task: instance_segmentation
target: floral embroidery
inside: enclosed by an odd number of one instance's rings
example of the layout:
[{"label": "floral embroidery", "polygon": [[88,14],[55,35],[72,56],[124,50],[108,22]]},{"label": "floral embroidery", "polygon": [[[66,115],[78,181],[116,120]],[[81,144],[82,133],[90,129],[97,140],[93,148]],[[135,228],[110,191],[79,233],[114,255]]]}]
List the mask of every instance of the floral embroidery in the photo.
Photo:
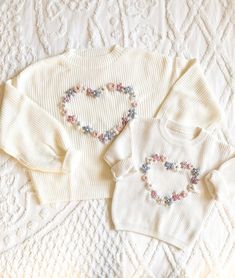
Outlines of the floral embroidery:
[{"label": "floral embroidery", "polygon": [[[145,161],[140,168],[140,170],[143,174],[140,179],[144,182],[146,190],[150,192],[150,196],[160,205],[170,206],[174,202],[183,199],[187,197],[189,193],[196,193],[195,186],[199,183],[200,168],[195,168],[192,164],[185,161],[178,163],[168,161],[167,156],[157,154],[153,154],[145,159]],[[177,192],[173,191],[171,194],[164,196],[160,196],[157,191],[153,189],[153,185],[149,181],[148,173],[151,168],[152,163],[161,163],[166,170],[171,170],[176,172],[183,171],[188,171],[190,174],[189,183],[183,191]]]},{"label": "floral embroidery", "polygon": [[128,122],[133,119],[137,116],[136,108],[138,104],[134,90],[131,86],[123,86],[122,83],[108,83],[106,86],[108,92],[114,92],[116,91],[123,94],[128,96],[130,102],[130,106],[127,112],[125,112],[118,123],[108,130],[101,132],[93,128],[91,125],[87,124],[81,123],[76,115],[72,114],[68,111],[68,106],[72,98],[73,98],[80,93],[85,93],[87,97],[97,98],[103,96],[105,91],[105,86],[94,90],[90,88],[86,88],[78,84],[66,91],[64,96],[62,98],[60,105],[60,110],[61,114],[65,117],[66,121],[74,126],[77,126],[83,133],[91,136],[98,139],[101,143],[106,143],[110,141],[121,132]]}]

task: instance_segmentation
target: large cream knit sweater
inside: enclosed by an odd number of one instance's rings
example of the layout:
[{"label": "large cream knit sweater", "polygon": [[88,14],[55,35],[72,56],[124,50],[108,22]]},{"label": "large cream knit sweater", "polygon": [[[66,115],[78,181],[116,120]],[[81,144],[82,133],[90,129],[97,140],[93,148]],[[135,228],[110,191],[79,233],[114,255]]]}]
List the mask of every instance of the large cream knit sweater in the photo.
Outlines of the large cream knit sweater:
[{"label": "large cream knit sweater", "polygon": [[[72,49],[62,54],[39,61],[29,66],[12,79],[6,81],[3,85],[0,114],[0,147],[29,169],[33,186],[41,203],[50,203],[50,202],[112,197],[114,185],[109,169],[102,157],[112,140],[104,144],[95,138],[82,132],[75,126],[70,124],[61,113],[60,103],[64,93],[78,84],[82,87],[96,89],[101,87],[106,88],[106,84],[111,83],[117,84],[122,83],[124,87],[132,87],[138,104],[136,110],[138,117],[146,118],[155,117],[160,118],[164,113],[170,119],[189,125],[198,126],[213,130],[219,126],[223,117],[220,108],[207,84],[203,73],[195,59],[188,60],[178,57],[174,58],[162,56],[158,53],[136,48],[125,48],[118,45],[104,48],[82,49]],[[90,124],[98,130],[105,131],[119,122],[124,112],[128,110],[130,104],[125,96],[115,91],[111,93],[106,91],[100,98],[89,97],[85,94],[78,94],[68,105],[70,110],[84,123]]]}]

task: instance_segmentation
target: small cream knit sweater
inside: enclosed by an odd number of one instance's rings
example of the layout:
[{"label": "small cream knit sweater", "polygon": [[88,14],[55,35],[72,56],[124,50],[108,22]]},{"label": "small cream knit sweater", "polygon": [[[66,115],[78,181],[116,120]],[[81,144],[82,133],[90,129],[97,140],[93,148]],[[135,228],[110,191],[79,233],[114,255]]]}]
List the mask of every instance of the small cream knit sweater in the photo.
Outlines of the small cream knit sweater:
[{"label": "small cream knit sweater", "polygon": [[[103,160],[103,156],[110,143],[103,144],[96,139],[82,133],[74,126],[68,123],[61,113],[59,105],[66,91],[78,84],[83,87],[95,89],[105,85],[111,82],[133,87],[138,105],[136,109],[138,116],[145,118],[155,117],[159,118],[167,112],[168,117],[177,121],[210,129],[214,129],[219,126],[223,115],[219,106],[210,90],[200,67],[195,59],[187,60],[179,57],[173,58],[163,56],[158,53],[136,48],[125,48],[118,45],[110,47],[87,49],[72,49],[62,54],[39,61],[29,66],[12,79],[6,81],[2,86],[0,118],[0,147],[28,168],[34,188],[41,203],[111,197],[114,188],[109,168]],[[110,94],[106,93],[99,98],[89,98],[81,94],[70,104],[70,108],[80,120],[100,130],[107,130],[118,122],[123,114],[128,109],[129,104],[124,97],[119,94]]]},{"label": "small cream knit sweater", "polygon": [[160,119],[134,119],[114,141],[105,154],[104,158],[110,167],[116,182],[112,203],[112,219],[116,230],[124,230],[138,233],[157,238],[182,249],[190,246],[195,240],[208,214],[213,206],[215,199],[231,204],[235,197],[235,177],[234,173],[235,159],[235,149],[229,145],[219,141],[205,130],[201,128],[188,127],[180,125],[176,122],[167,120],[164,117]]}]

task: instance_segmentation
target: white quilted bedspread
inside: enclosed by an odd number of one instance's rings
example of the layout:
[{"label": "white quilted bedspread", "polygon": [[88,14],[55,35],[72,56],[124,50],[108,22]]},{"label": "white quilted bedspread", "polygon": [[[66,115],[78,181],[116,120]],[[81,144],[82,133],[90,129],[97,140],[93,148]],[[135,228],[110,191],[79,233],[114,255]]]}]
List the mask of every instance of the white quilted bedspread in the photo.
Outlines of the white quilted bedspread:
[{"label": "white quilted bedspread", "polygon": [[[146,278],[155,277],[159,278],[174,277],[215,277],[230,278],[235,277],[235,220],[233,216],[235,212],[235,203],[233,210],[224,204],[215,204],[213,209],[200,233],[200,237],[192,248],[183,252],[157,240],[130,233],[114,231],[110,219],[110,201],[104,200],[85,201],[49,206],[40,206],[36,204],[26,171],[13,159],[1,151],[0,156],[0,277],[70,278],[74,277],[101,278],[125,277]],[[235,3],[231,0],[77,0],[6,0],[0,2],[0,79],[5,80],[36,60],[61,53],[68,48],[81,46],[92,47],[110,46],[115,43],[125,46],[145,47],[151,50],[156,49],[167,55],[179,54],[188,57],[197,57],[200,61],[215,95],[225,111],[230,129],[234,134],[235,122],[235,103],[234,99],[235,83],[234,75],[235,53]]]}]

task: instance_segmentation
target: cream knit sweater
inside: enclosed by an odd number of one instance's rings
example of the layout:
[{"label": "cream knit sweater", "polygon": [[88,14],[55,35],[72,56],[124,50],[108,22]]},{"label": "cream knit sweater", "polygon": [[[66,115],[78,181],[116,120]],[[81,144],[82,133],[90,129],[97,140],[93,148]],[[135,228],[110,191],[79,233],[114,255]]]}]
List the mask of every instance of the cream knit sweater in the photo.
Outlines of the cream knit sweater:
[{"label": "cream knit sweater", "polygon": [[[210,129],[214,129],[220,124],[222,117],[221,111],[210,90],[198,63],[195,59],[173,58],[163,56],[158,53],[136,48],[124,48],[118,45],[113,45],[112,47],[88,49],[72,49],[63,54],[42,60],[31,65],[14,77],[3,84],[0,117],[0,147],[7,153],[14,157],[21,163],[27,167],[32,178],[32,183],[41,203],[46,203],[62,201],[111,197],[114,188],[109,168],[103,160],[103,156],[111,141],[104,144],[91,136],[83,133],[75,126],[70,124],[62,114],[60,104],[65,92],[79,84],[83,88],[97,89],[101,87],[106,88],[106,84],[112,82],[116,84],[122,83],[124,87],[132,87],[138,104],[136,111],[139,117],[147,118],[152,117],[160,118],[163,114],[167,113],[168,117],[177,121]],[[84,123],[92,125],[96,130],[105,131],[119,122],[124,112],[128,110],[130,104],[125,96],[115,91],[111,93],[105,90],[100,98],[89,97],[85,94],[78,94],[72,101],[67,104],[70,110]]]},{"label": "cream knit sweater", "polygon": [[109,148],[104,157],[110,167],[116,182],[112,203],[112,219],[116,230],[126,230],[157,238],[182,249],[190,246],[195,240],[205,220],[213,205],[215,199],[228,203],[235,199],[235,177],[234,173],[235,159],[235,149],[217,140],[204,129],[182,126],[175,122],[167,120],[164,117],[160,119],[136,119],[131,122]]}]

